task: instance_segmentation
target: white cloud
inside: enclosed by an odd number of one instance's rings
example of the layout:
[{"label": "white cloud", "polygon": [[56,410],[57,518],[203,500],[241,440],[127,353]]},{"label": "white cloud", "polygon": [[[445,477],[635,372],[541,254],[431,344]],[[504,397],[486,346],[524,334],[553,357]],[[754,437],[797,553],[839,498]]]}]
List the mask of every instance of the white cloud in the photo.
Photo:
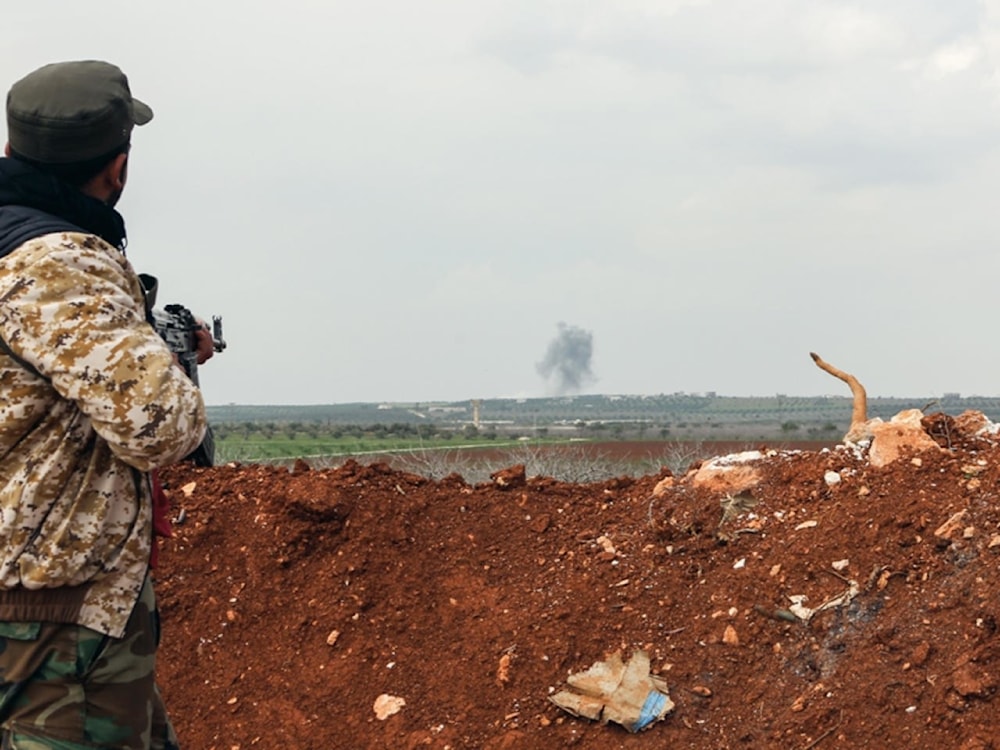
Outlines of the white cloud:
[{"label": "white cloud", "polygon": [[970,68],[980,58],[980,49],[976,42],[969,40],[962,40],[941,48],[932,55],[930,62],[933,69],[939,76],[943,76],[962,72]]},{"label": "white cloud", "polygon": [[842,64],[870,58],[880,59],[898,53],[907,41],[902,19],[878,12],[840,3],[812,3],[803,11],[801,44],[810,51],[812,59],[828,64]]}]

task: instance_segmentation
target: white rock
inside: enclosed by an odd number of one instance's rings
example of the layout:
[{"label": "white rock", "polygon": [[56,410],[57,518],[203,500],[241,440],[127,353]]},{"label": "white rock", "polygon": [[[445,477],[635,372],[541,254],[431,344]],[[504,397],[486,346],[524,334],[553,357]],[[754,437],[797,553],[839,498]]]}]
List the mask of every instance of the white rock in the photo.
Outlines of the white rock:
[{"label": "white rock", "polygon": [[377,718],[380,720],[384,720],[390,716],[399,712],[406,704],[405,700],[400,697],[387,694],[382,694],[376,698],[373,708]]}]

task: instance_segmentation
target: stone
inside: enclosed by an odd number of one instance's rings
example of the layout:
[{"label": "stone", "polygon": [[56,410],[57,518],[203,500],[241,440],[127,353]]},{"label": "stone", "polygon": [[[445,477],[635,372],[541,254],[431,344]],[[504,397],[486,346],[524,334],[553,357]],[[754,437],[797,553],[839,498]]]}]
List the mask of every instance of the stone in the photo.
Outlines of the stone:
[{"label": "stone", "polygon": [[930,450],[943,451],[927,433],[921,422],[923,415],[919,409],[911,409],[899,413],[888,422],[871,425],[872,442],[869,452],[869,463],[875,467],[885,466],[897,460],[905,454],[912,454]]}]

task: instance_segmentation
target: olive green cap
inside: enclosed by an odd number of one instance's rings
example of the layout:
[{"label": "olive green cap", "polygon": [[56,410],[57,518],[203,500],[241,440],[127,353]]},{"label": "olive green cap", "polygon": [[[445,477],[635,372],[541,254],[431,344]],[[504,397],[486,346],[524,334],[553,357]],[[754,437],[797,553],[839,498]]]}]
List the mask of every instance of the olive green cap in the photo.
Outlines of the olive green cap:
[{"label": "olive green cap", "polygon": [[109,153],[129,140],[133,126],[146,124],[154,115],[148,105],[132,97],[127,78],[118,67],[106,62],[90,60],[54,63],[42,67],[16,82],[8,93],[6,106],[9,144],[14,151],[30,160],[50,164],[64,164],[85,161]]}]

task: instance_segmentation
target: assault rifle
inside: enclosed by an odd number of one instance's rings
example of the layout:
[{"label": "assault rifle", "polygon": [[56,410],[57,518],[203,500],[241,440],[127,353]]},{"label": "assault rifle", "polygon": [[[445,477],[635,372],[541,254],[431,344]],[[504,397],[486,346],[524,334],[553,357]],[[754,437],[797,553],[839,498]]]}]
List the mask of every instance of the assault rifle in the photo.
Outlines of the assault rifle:
[{"label": "assault rifle", "polygon": [[[198,377],[197,348],[196,332],[202,327],[189,309],[179,304],[170,304],[162,310],[153,308],[152,312],[155,330],[167,344],[169,349],[176,354],[181,365],[188,376],[196,385],[200,385]],[[222,316],[213,316],[212,331],[213,347],[215,352],[223,352],[227,346],[222,334]]]},{"label": "assault rifle", "polygon": [[[179,304],[169,304],[162,309],[154,308],[151,312],[154,329],[166,343],[169,349],[176,355],[181,366],[192,381],[199,386],[197,355],[197,345],[196,332],[203,327],[189,309]],[[210,425],[201,444],[187,459],[192,460],[199,466],[208,467],[214,465],[214,438]],[[227,345],[223,337],[221,316],[213,316],[212,329],[213,348],[215,352],[223,352]]]}]

